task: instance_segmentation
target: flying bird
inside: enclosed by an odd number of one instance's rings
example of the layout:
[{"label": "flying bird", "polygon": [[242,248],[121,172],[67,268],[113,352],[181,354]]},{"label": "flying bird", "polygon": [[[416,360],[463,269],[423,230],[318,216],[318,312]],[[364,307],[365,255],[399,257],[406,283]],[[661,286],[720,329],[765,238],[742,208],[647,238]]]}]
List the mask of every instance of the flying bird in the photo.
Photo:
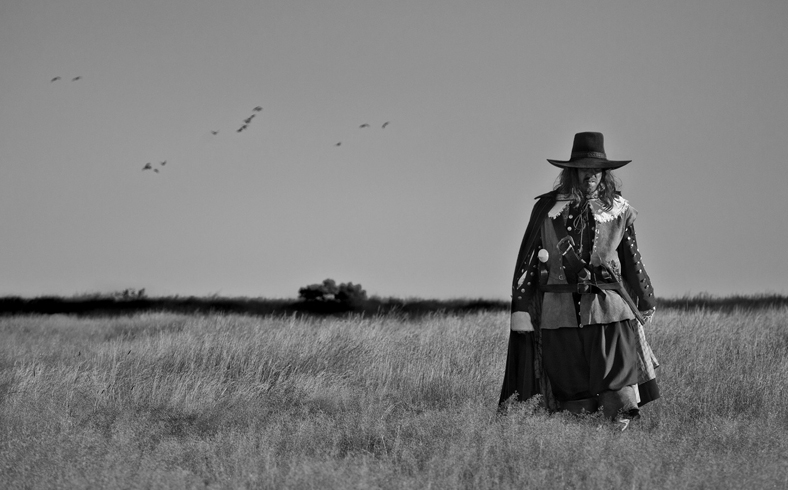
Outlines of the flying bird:
[{"label": "flying bird", "polygon": [[75,77],[71,80],[73,81],[77,81],[81,79],[81,76],[76,76],[78,77]]},{"label": "flying bird", "polygon": [[388,121],[384,123],[383,124],[381,127],[383,129],[385,129],[388,124],[389,126],[389,122]]},{"label": "flying bird", "polygon": [[241,132],[247,128],[247,126],[245,123],[244,125],[240,127],[237,131],[237,132]]},{"label": "flying bird", "polygon": [[161,166],[162,166],[166,165],[167,161],[165,160],[166,161],[161,161],[161,164],[160,162]]},{"label": "flying bird", "polygon": [[334,145],[338,147],[341,146],[342,143],[340,142],[338,142]]},{"label": "flying bird", "polygon": [[51,81],[52,82],[54,82],[59,80],[62,78],[59,76],[54,77]]},{"label": "flying bird", "polygon": [[254,114],[252,115],[246,119],[244,119],[244,122],[247,124],[251,123],[251,122],[255,115]]},{"label": "flying bird", "polygon": [[217,135],[219,131],[210,130],[212,131],[209,131],[213,134],[211,135]]},{"label": "flying bird", "polygon": [[154,172],[159,173],[159,169],[154,169],[153,168]]},{"label": "flying bird", "polygon": [[366,123],[363,124],[358,127],[361,128],[366,128],[370,127],[370,125]]},{"label": "flying bird", "polygon": [[152,169],[151,163],[146,163],[142,170],[147,170]]},{"label": "flying bird", "polygon": [[253,110],[257,112],[259,112],[263,110],[264,109],[260,106],[256,106]]}]

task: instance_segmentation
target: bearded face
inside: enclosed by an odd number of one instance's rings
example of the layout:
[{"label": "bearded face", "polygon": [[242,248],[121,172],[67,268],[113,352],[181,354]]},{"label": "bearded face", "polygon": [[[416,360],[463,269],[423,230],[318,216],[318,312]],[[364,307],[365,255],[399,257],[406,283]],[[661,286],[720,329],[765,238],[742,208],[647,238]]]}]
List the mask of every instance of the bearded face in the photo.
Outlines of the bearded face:
[{"label": "bearded face", "polygon": [[602,179],[603,171],[598,169],[578,169],[578,181],[582,191],[585,196],[593,196],[597,189]]}]

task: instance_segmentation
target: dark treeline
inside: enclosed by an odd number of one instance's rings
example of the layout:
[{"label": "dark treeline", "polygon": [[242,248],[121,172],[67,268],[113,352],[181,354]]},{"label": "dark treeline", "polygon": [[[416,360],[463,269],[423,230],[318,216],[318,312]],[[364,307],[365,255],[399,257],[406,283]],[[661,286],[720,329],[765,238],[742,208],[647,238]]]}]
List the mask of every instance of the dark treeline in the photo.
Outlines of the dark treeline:
[{"label": "dark treeline", "polygon": [[704,309],[727,312],[736,310],[747,309],[762,309],[788,306],[788,296],[772,293],[748,295],[739,295],[723,296],[719,297],[702,293],[694,296],[686,296],[678,298],[663,299],[659,299],[658,303],[661,307],[687,310]]},{"label": "dark treeline", "polygon": [[[127,315],[144,312],[167,312],[187,314],[232,313],[264,316],[271,315],[299,313],[321,315],[338,315],[349,314],[382,315],[395,314],[413,317],[439,312],[458,314],[483,311],[506,311],[510,302],[502,300],[472,299],[465,298],[444,300],[412,298],[408,299],[371,297],[361,302],[345,303],[338,301],[310,301],[290,299],[202,297],[129,297],[93,295],[71,297],[44,296],[32,298],[12,297],[0,297],[0,315],[35,314],[69,314],[91,316],[116,315]],[[722,297],[700,294],[700,295],[658,300],[659,307],[686,310],[705,309],[717,311],[732,311],[738,309],[756,309],[788,306],[788,297],[776,294],[742,295]]]},{"label": "dark treeline", "polygon": [[436,312],[460,313],[503,310],[509,307],[509,302],[480,299],[461,299],[445,300],[382,298],[372,297],[362,302],[347,303],[339,301],[315,301],[255,298],[191,297],[127,298],[108,296],[84,296],[71,298],[51,296],[33,298],[0,297],[0,315],[29,314],[68,314],[92,316],[113,315],[126,315],[143,312],[167,312],[187,314],[234,313],[260,316],[297,313],[323,315],[363,314],[374,315],[400,314],[407,316],[419,316]]}]

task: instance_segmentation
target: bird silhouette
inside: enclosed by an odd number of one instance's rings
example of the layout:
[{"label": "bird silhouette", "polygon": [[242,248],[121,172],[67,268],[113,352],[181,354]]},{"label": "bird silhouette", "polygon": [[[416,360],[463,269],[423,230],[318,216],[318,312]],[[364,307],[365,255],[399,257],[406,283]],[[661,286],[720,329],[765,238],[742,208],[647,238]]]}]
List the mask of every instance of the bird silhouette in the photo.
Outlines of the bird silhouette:
[{"label": "bird silhouette", "polygon": [[370,125],[366,123],[363,124],[358,127],[361,128],[366,128],[370,127]]},{"label": "bird silhouette", "polygon": [[244,122],[247,124],[251,123],[252,119],[254,118],[254,114],[252,115],[246,119],[244,119]]},{"label": "bird silhouette", "polygon": [[340,142],[338,142],[334,145],[338,147],[341,146],[342,143]]},{"label": "bird silhouette", "polygon": [[161,166],[162,166],[166,165],[167,161],[165,160],[166,161],[161,161],[161,164],[160,162]]},{"label": "bird silhouette", "polygon": [[385,129],[388,124],[389,126],[389,122],[388,121],[384,123],[383,124],[381,127],[383,129]]},{"label": "bird silhouette", "polygon": [[260,106],[256,106],[253,110],[257,112],[259,112],[263,110],[264,109]]},{"label": "bird silhouette", "polygon": [[56,81],[61,80],[61,77],[59,76],[54,77],[51,81],[51,82],[55,82]]},{"label": "bird silhouette", "polygon": [[73,81],[77,81],[81,79],[81,76],[76,76],[78,77],[75,77],[71,80]]},{"label": "bird silhouette", "polygon": [[151,163],[146,163],[142,170],[147,170],[152,169]]},{"label": "bird silhouette", "polygon": [[245,123],[244,125],[240,127],[237,131],[237,132],[241,132],[247,128],[247,126]]},{"label": "bird silhouette", "polygon": [[154,169],[153,168],[154,172],[159,173],[159,169]]},{"label": "bird silhouette", "polygon": [[217,135],[219,131],[210,130],[212,131],[209,131],[213,134],[211,135]]}]

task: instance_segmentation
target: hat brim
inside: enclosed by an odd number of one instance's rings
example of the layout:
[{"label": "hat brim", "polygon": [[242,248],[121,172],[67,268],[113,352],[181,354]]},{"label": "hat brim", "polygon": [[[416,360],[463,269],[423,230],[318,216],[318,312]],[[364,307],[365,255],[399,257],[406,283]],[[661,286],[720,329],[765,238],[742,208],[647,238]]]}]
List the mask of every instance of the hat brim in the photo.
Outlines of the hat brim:
[{"label": "hat brim", "polygon": [[557,167],[564,168],[589,169],[599,169],[597,170],[614,169],[619,168],[631,162],[631,160],[627,161],[616,161],[593,158],[582,158],[580,159],[567,161],[563,161],[547,159],[548,162]]}]

